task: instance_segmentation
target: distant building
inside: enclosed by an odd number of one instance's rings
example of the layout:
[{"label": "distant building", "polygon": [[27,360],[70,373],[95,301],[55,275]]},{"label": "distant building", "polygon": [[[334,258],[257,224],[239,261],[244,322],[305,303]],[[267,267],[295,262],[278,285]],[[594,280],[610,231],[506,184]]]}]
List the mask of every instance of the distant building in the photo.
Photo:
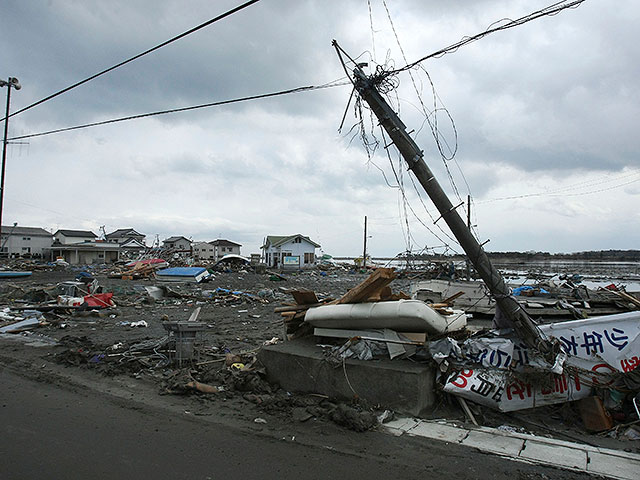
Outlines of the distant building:
[{"label": "distant building", "polygon": [[287,236],[267,236],[263,247],[262,245],[264,262],[270,267],[279,268],[307,268],[315,265],[315,249],[321,246],[307,237],[300,234]]},{"label": "distant building", "polygon": [[112,263],[120,260],[120,246],[116,244],[107,242],[84,241],[84,242],[64,244],[55,242],[50,248],[50,255],[51,259],[62,258],[70,264],[77,265],[85,265],[101,263]]},{"label": "distant building", "polygon": [[200,241],[202,242],[193,242],[193,254],[194,258],[202,260],[216,260],[216,251],[215,247],[208,242]]},{"label": "distant building", "polygon": [[186,255],[191,255],[192,251],[192,241],[183,236],[172,236],[163,241],[163,247],[168,250],[172,251],[175,253]]},{"label": "distant building", "polygon": [[130,257],[141,253],[147,249],[146,245],[135,238],[130,238],[123,242],[124,243],[119,243],[119,245],[121,252]]},{"label": "distant building", "polygon": [[132,239],[135,240],[144,247],[145,241],[146,236],[136,231],[132,228],[127,228],[123,229],[118,229],[106,235],[106,241],[112,243],[124,244],[129,243]]},{"label": "distant building", "polygon": [[54,240],[54,244],[57,243],[64,245],[75,244],[87,242],[95,242],[97,236],[93,232],[89,231],[76,230],[60,229],[53,234]]},{"label": "distant building", "polygon": [[48,249],[53,244],[53,235],[42,228],[36,227],[1,226],[2,234],[0,238],[1,253],[4,257],[8,256],[12,257],[21,256],[42,257],[45,249]]},{"label": "distant building", "polygon": [[240,255],[241,247],[242,245],[228,240],[222,239],[217,239],[208,243],[213,246],[215,250],[215,259],[218,260],[225,256],[225,255],[232,254]]}]

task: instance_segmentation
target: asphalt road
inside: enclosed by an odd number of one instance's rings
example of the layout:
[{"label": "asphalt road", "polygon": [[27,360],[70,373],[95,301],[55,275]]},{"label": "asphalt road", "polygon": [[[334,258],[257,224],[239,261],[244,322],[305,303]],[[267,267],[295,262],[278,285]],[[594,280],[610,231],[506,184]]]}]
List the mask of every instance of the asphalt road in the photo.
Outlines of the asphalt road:
[{"label": "asphalt road", "polygon": [[[343,432],[363,447],[352,453],[319,444],[301,444],[289,438],[281,439],[259,432],[219,425],[188,414],[178,415],[157,409],[141,407],[139,403],[128,405],[124,401],[92,392],[26,378],[0,366],[0,476],[3,480],[41,478],[52,479],[188,479],[295,479],[330,478],[338,479],[379,478],[415,479],[434,478],[491,478],[518,479],[579,478],[570,473],[512,462],[461,447],[437,442],[431,445],[406,437],[397,438],[377,432],[362,434]],[[325,442],[332,443],[330,436]]]}]

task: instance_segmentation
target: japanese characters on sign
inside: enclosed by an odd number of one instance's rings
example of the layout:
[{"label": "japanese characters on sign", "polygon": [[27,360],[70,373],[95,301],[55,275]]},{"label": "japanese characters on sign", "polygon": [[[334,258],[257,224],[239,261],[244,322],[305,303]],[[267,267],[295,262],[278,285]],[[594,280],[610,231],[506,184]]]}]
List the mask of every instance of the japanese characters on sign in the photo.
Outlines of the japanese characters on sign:
[{"label": "japanese characters on sign", "polygon": [[[449,359],[466,368],[450,375],[443,390],[502,411],[509,411],[549,404],[576,400],[588,396],[592,385],[605,385],[614,379],[612,374],[620,372],[626,373],[640,367],[640,311],[608,316],[539,326],[542,333],[559,341],[562,349],[567,355],[564,374],[540,373],[549,376],[533,383],[522,380],[521,372],[528,367],[540,366],[540,357],[517,338],[500,336],[468,339],[456,350],[448,346]],[[433,355],[436,360],[441,359],[445,354],[440,356]],[[446,345],[433,343],[440,348]]]}]

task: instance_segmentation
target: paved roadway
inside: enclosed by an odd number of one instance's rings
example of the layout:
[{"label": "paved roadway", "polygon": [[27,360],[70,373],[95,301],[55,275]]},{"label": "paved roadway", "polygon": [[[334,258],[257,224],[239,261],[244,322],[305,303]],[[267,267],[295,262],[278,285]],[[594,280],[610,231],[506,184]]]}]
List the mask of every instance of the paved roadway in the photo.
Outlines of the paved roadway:
[{"label": "paved roadway", "polygon": [[[4,480],[40,478],[53,479],[202,479],[284,479],[303,478],[366,479],[483,478],[516,479],[579,478],[569,473],[512,462],[464,448],[437,442],[430,445],[405,437],[398,438],[375,432],[362,434],[343,432],[362,447],[351,453],[342,448],[333,450],[318,443],[306,445],[254,432],[223,426],[189,415],[177,416],[164,411],[148,409],[85,390],[81,391],[27,379],[0,365],[0,478]],[[320,440],[331,444],[331,436]]]}]

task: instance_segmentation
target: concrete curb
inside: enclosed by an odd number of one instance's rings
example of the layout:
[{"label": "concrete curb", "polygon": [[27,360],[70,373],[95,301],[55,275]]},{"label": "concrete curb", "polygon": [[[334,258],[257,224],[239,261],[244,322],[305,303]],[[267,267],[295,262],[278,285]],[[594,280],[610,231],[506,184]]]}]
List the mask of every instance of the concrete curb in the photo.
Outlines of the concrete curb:
[{"label": "concrete curb", "polygon": [[527,434],[513,433],[487,427],[468,429],[443,422],[422,420],[409,418],[403,418],[384,424],[385,429],[394,436],[407,435],[432,439],[472,447],[484,452],[501,456],[512,460],[555,467],[623,480],[636,480],[640,471],[640,455],[616,450],[607,449]]}]

